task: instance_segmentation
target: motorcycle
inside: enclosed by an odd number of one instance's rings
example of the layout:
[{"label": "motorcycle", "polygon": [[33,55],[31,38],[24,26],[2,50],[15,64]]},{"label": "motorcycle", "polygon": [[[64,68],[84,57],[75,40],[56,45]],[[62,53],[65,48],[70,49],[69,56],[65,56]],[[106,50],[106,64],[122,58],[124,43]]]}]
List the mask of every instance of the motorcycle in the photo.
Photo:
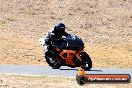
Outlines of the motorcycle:
[{"label": "motorcycle", "polygon": [[61,36],[63,37],[55,42],[52,42],[53,49],[52,47],[49,54],[45,54],[45,57],[46,61],[49,65],[50,66],[54,69],[58,69],[62,66],[67,66],[72,68],[76,67],[80,67],[80,65],[83,69],[90,70],[92,67],[92,63],[91,59],[88,54],[84,51],[84,44],[81,38],[77,37],[76,35],[70,34],[67,36]]}]

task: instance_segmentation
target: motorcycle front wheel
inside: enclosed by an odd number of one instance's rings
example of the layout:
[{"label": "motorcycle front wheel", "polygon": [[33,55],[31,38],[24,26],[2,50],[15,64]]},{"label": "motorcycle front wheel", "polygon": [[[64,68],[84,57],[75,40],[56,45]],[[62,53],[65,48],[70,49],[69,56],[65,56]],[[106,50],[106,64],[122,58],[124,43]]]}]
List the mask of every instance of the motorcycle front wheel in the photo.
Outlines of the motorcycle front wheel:
[{"label": "motorcycle front wheel", "polygon": [[51,55],[52,54],[48,55],[45,54],[45,57],[46,61],[49,65],[50,66],[54,69],[59,69],[61,66],[61,64],[54,60],[55,59],[52,59],[56,57]]}]

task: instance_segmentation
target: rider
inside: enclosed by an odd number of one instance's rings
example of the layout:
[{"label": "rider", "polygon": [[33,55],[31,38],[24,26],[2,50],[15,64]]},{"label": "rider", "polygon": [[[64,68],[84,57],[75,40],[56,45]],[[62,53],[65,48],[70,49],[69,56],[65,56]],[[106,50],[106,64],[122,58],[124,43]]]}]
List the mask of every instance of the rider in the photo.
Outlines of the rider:
[{"label": "rider", "polygon": [[45,54],[48,54],[49,53],[51,48],[53,47],[51,42],[57,42],[58,39],[62,38],[62,36],[67,36],[68,34],[65,30],[65,24],[61,23],[57,23],[59,24],[56,24],[54,28],[53,28],[51,32],[48,32],[48,33],[45,40],[45,44],[47,47]]}]

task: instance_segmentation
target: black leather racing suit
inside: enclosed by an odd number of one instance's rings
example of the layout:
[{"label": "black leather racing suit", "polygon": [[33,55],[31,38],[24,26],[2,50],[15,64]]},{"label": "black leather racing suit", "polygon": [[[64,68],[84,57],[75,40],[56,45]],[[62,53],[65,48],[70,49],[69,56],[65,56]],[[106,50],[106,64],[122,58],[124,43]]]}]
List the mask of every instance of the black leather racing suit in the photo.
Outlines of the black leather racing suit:
[{"label": "black leather racing suit", "polygon": [[57,40],[63,37],[61,36],[67,36],[69,34],[67,32],[59,33],[54,31],[54,28],[50,33],[49,31],[45,39],[45,44],[47,47],[46,52],[45,50],[45,55],[49,55],[51,47],[52,48],[53,47],[52,42],[58,42],[60,40]]}]

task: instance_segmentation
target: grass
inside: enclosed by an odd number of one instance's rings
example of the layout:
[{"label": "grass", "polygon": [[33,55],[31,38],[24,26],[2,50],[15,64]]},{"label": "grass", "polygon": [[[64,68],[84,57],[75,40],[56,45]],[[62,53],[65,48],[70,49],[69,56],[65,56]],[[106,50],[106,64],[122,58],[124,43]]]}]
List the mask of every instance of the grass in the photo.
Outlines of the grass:
[{"label": "grass", "polygon": [[30,79],[49,79],[53,81],[53,79],[66,80],[70,80],[75,81],[75,78],[61,77],[54,77],[48,76],[34,75],[26,75],[12,74],[0,74],[0,75],[9,76],[16,77],[17,78]]},{"label": "grass", "polygon": [[10,23],[8,22],[15,21],[15,18],[13,17],[8,17],[4,19],[1,19],[0,22],[0,29],[3,30],[7,25],[8,24]]},{"label": "grass", "polygon": [[0,20],[0,29],[3,30],[5,26],[7,23],[8,22],[4,20]]}]

